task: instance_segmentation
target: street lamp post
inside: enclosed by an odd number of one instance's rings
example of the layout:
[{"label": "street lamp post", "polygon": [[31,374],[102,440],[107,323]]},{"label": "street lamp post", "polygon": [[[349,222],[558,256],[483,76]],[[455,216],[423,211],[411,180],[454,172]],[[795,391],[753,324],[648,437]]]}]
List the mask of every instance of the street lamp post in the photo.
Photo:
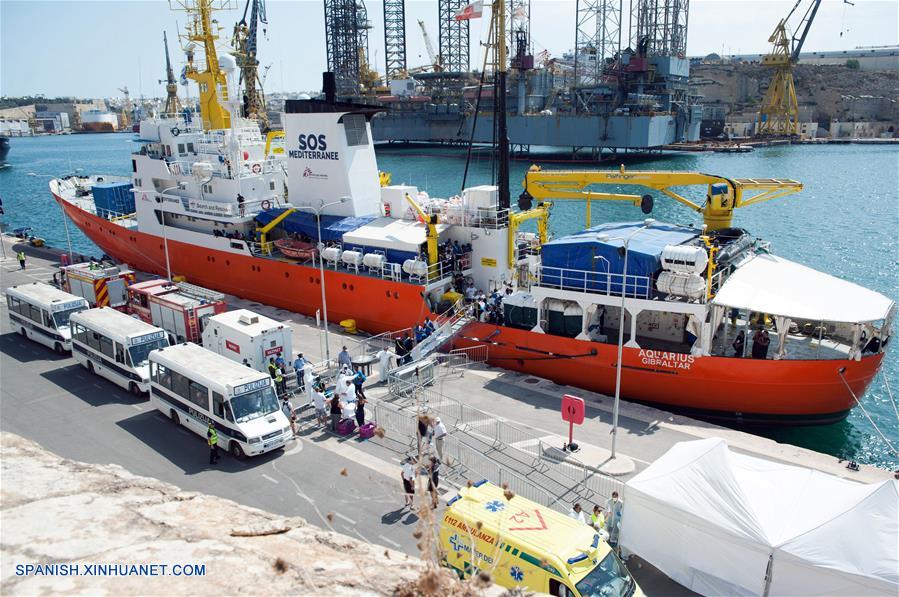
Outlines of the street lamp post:
[{"label": "street lamp post", "polygon": [[163,189],[156,197],[157,204],[160,204],[160,220],[162,227],[164,242],[164,248],[166,264],[166,276],[169,281],[171,281],[171,275],[169,251],[167,241],[167,234],[165,222],[165,210],[162,206],[165,194],[172,190],[179,189],[179,190],[183,189],[183,183],[180,183],[175,186]]},{"label": "street lamp post", "polygon": [[648,228],[654,223],[654,219],[646,219],[643,226],[642,226],[623,239],[624,255],[624,260],[622,278],[622,288],[619,317],[619,334],[617,352],[616,375],[615,394],[613,406],[612,436],[611,449],[611,459],[616,459],[616,452],[617,434],[619,414],[623,349],[623,345],[625,318],[625,305],[628,263],[628,253],[630,240],[638,233]]},{"label": "street lamp post", "polygon": [[324,269],[323,264],[323,259],[321,254],[323,246],[321,230],[321,212],[327,207],[343,203],[347,201],[347,197],[343,197],[339,200],[327,203],[322,201],[317,209],[311,206],[297,206],[296,209],[303,209],[311,211],[316,216],[318,239],[318,255],[321,285],[321,295],[324,321],[325,351],[326,362],[330,364],[330,348],[328,330],[328,319]]}]

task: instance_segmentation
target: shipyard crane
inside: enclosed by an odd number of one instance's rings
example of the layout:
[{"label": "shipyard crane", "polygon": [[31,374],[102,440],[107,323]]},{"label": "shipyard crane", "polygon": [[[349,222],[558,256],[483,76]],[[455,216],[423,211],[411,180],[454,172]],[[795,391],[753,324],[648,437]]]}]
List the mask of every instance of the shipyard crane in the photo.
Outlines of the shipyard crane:
[{"label": "shipyard crane", "polygon": [[[167,35],[164,30],[164,42],[166,61],[166,89],[167,95],[164,110],[164,114],[169,115],[175,115],[181,112],[181,105],[177,95],[177,83],[171,63],[167,41]],[[158,81],[161,83],[164,81]]]},{"label": "shipyard crane", "polygon": [[[528,170],[523,181],[524,191],[519,198],[519,209],[529,210],[533,199],[577,200],[586,201],[586,226],[590,226],[590,205],[592,200],[611,201],[625,201],[639,207],[647,214],[652,211],[654,201],[651,195],[640,195],[596,192],[588,189],[594,185],[639,186],[656,190],[672,198],[703,216],[708,231],[731,228],[734,209],[757,204],[802,191],[802,183],[787,179],[734,179],[695,172],[655,171],[625,171],[624,165],[617,171],[544,171],[535,165]],[[674,191],[674,187],[705,185],[707,190],[704,204],[697,203]]]},{"label": "shipyard crane", "polygon": [[423,20],[418,20],[418,24],[421,30],[426,49],[431,66],[434,72],[439,72],[442,70],[441,59],[435,52],[425,24]]},{"label": "shipyard crane", "polygon": [[768,40],[773,46],[773,50],[762,58],[762,64],[773,69],[773,75],[759,111],[757,134],[761,136],[795,136],[799,134],[798,113],[799,109],[793,77],[793,69],[822,0],[812,0],[805,12],[794,33],[791,38],[787,31],[787,24],[804,0],[797,0],[793,7],[786,17],[781,19]]},{"label": "shipyard crane", "polygon": [[[268,120],[262,88],[262,82],[258,71],[259,63],[257,59],[258,26],[268,24],[267,20],[265,0],[247,0],[241,20],[235,25],[232,43],[235,49],[235,56],[240,73],[240,79],[244,86],[244,116],[258,120],[264,129],[268,129]],[[251,15],[247,22],[248,11]]]},{"label": "shipyard crane", "polygon": [[123,93],[124,99],[121,118],[122,122],[122,127],[126,128],[130,126],[131,122],[132,105],[130,99],[130,93],[127,86],[118,89]]},{"label": "shipyard crane", "polygon": [[[189,20],[186,27],[186,33],[181,37],[188,43],[184,48],[187,60],[184,75],[198,84],[200,109],[204,129],[224,129],[230,126],[229,112],[224,108],[223,103],[228,100],[226,75],[220,68],[215,43],[219,39],[217,22],[213,18],[214,12],[223,8],[222,0],[170,0],[170,6],[175,6],[187,13]],[[195,59],[195,53],[198,45],[204,50],[205,65],[200,66]]]}]

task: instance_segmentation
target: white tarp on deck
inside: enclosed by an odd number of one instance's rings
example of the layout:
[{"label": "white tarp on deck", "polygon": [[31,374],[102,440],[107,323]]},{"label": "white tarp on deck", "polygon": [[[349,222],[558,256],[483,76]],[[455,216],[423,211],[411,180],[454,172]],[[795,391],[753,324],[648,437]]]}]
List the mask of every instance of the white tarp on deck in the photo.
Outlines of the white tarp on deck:
[{"label": "white tarp on deck", "polygon": [[627,484],[620,542],[625,551],[637,554],[686,587],[705,595],[765,595],[766,575],[771,565],[770,595],[896,595],[899,589],[899,481],[863,485],[816,471],[733,453],[723,439],[710,439],[679,443]]},{"label": "white tarp on deck", "polygon": [[711,303],[719,305],[806,320],[855,323],[875,321],[886,318],[893,302],[881,294],[852,283],[773,255],[759,255],[737,269],[727,280]]},{"label": "white tarp on deck", "polygon": [[[389,218],[379,218],[371,222],[343,235],[343,243],[408,252],[418,253],[420,247],[427,239],[427,227],[418,221],[400,220]],[[443,224],[437,224],[438,234],[442,233],[448,226]]]}]

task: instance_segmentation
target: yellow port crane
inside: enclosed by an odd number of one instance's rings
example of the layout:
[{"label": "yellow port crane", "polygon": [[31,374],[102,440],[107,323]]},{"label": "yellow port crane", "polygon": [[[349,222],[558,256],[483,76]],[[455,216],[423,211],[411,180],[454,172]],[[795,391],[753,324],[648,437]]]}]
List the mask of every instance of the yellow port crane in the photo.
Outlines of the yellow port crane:
[{"label": "yellow port crane", "polygon": [[[592,201],[626,201],[640,207],[645,214],[651,213],[654,201],[651,195],[640,195],[596,192],[588,189],[593,185],[640,186],[659,191],[702,215],[708,230],[712,231],[731,227],[734,209],[756,204],[802,191],[803,185],[795,180],[783,179],[754,179],[746,178],[734,179],[695,172],[657,171],[626,171],[623,164],[619,171],[543,171],[537,166],[531,166],[523,181],[524,191],[519,199],[519,208],[528,210],[532,199],[577,200],[586,202],[586,226],[591,226],[590,206]],[[699,204],[672,190],[672,188],[706,184],[707,190],[704,204]]]},{"label": "yellow port crane", "polygon": [[[187,60],[185,76],[198,84],[201,116],[204,129],[223,129],[230,127],[230,116],[221,103],[227,100],[227,84],[226,77],[219,65],[216,44],[220,28],[213,18],[214,12],[232,8],[229,0],[170,0],[170,7],[182,10],[187,13],[189,19],[183,39],[188,43],[184,50]],[[202,71],[195,60],[195,50],[197,44],[203,47],[205,63]]]},{"label": "yellow port crane", "polygon": [[772,51],[762,58],[762,65],[773,69],[773,74],[759,111],[756,133],[760,136],[799,136],[798,112],[799,108],[793,77],[793,69],[798,60],[800,52],[822,0],[812,0],[805,12],[795,33],[790,37],[787,31],[787,25],[790,19],[804,0],[798,0],[785,18],[781,19],[768,40],[773,46]]}]

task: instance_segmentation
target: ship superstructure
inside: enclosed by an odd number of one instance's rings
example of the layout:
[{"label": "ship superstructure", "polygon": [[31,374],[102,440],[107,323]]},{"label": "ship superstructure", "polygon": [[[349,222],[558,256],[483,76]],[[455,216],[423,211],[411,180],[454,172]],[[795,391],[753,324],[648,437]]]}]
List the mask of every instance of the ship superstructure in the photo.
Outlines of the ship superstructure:
[{"label": "ship superstructure", "polygon": [[[438,198],[410,185],[381,186],[371,131],[378,108],[336,100],[335,78],[326,74],[324,100],[291,100],[285,105],[283,151],[276,153],[255,120],[241,117],[236,60],[226,53],[216,63],[227,87],[216,99],[228,126],[207,129],[189,113],[141,121],[139,150],[133,154],[131,180],[97,176],[51,180],[50,189],[68,217],[106,253],[136,269],[171,277],[182,276],[192,283],[308,315],[325,314],[330,321],[352,320],[369,333],[395,335],[429,318],[440,324],[435,336],[459,346],[488,345],[492,364],[604,393],[613,393],[620,361],[622,397],[717,418],[794,423],[828,423],[845,417],[879,371],[890,336],[896,305],[882,295],[772,255],[768,245],[732,224],[733,209],[801,190],[799,182],[775,179],[731,179],[696,173],[634,172],[529,172],[516,210],[509,205],[509,184],[469,187],[456,197]],[[704,215],[702,229],[651,222],[590,224],[579,233],[549,241],[548,225],[553,199],[624,200],[651,212],[653,195],[625,195],[588,188],[594,183],[640,185],[683,202]],[[130,182],[135,201],[133,213],[115,213],[114,204],[100,199]],[[692,201],[673,189],[681,185],[702,185],[705,197]],[[529,219],[537,221],[536,235],[519,229]],[[469,308],[457,312],[459,295],[466,297]],[[508,147],[500,138],[499,155]]]}]

